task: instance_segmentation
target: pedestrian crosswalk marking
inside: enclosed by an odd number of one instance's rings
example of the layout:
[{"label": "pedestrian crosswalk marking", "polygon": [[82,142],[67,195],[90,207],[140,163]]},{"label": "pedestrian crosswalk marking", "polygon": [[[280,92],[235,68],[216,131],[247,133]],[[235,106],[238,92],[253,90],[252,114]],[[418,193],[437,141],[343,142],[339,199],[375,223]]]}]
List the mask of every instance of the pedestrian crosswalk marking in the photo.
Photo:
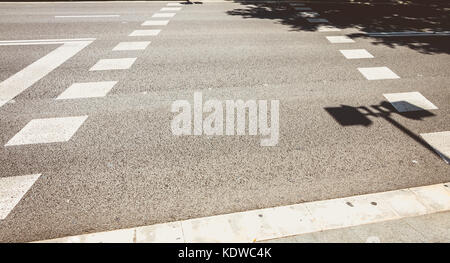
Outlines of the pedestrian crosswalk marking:
[{"label": "pedestrian crosswalk marking", "polygon": [[97,62],[90,70],[90,71],[109,70],[121,70],[130,68],[134,62],[135,62],[136,58],[119,58],[117,59],[102,59]]},{"label": "pedestrian crosswalk marking", "polygon": [[113,51],[121,51],[138,50],[143,50],[152,42],[148,41],[137,41],[135,42],[121,42],[113,48]]},{"label": "pedestrian crosswalk marking", "polygon": [[394,93],[382,94],[393,106],[398,112],[418,111],[423,110],[433,110],[438,109],[434,104],[427,99],[419,92],[407,92],[403,93]]},{"label": "pedestrian crosswalk marking", "polygon": [[372,56],[367,50],[363,49],[351,49],[349,50],[340,50],[341,53],[348,59],[356,59],[369,58],[373,58],[373,54]]},{"label": "pedestrian crosswalk marking", "polygon": [[327,40],[331,43],[354,43],[355,41],[350,38],[346,36],[326,36]]},{"label": "pedestrian crosswalk marking", "polygon": [[42,174],[32,174],[30,175],[3,177],[0,178],[0,220],[5,219],[14,208],[33,185],[36,181]]},{"label": "pedestrian crosswalk marking", "polygon": [[401,78],[400,77],[387,67],[368,67],[366,68],[357,68],[360,72],[366,79],[371,80],[395,79]]},{"label": "pedestrian crosswalk marking", "polygon": [[45,40],[34,40],[12,41],[4,41],[0,42],[0,45],[28,45],[51,44],[64,44],[26,67],[12,76],[0,83],[0,107],[14,98],[42,78],[65,62],[67,60],[76,54],[91,43],[92,43],[93,39],[73,41],[64,39],[60,39],[54,40],[49,39]]},{"label": "pedestrian crosswalk marking", "polygon": [[11,146],[33,144],[64,142],[69,141],[71,138],[86,120],[89,116],[77,116],[73,117],[50,118],[42,119],[33,119],[12,138],[7,142],[5,146]]},{"label": "pedestrian crosswalk marking", "polygon": [[157,18],[161,18],[174,17],[176,13],[156,13],[151,17]]},{"label": "pedestrian crosswalk marking", "polygon": [[320,15],[318,14],[320,13],[314,12],[300,12],[298,15],[304,18],[314,18]]},{"label": "pedestrian crosswalk marking", "polygon": [[181,7],[164,7],[159,10],[161,11],[177,11],[181,10]]},{"label": "pedestrian crosswalk marking", "polygon": [[317,27],[317,30],[320,32],[337,32],[342,30],[333,26],[327,25],[321,25]]},{"label": "pedestrian crosswalk marking", "polygon": [[[423,139],[440,155],[447,164],[450,164],[450,131],[441,131],[443,132],[424,133],[420,134]],[[448,204],[449,208],[450,206],[450,201]]]},{"label": "pedestrian crosswalk marking", "polygon": [[159,34],[161,30],[157,29],[153,29],[149,30],[136,30],[129,34],[129,36],[155,36]]},{"label": "pedestrian crosswalk marking", "polygon": [[143,26],[164,26],[168,24],[169,22],[169,20],[148,20],[141,24]]},{"label": "pedestrian crosswalk marking", "polygon": [[106,95],[114,86],[118,81],[100,81],[102,82],[97,82],[75,83],[73,84],[55,99],[59,99],[57,100],[66,99],[90,98],[93,97],[102,97]]}]

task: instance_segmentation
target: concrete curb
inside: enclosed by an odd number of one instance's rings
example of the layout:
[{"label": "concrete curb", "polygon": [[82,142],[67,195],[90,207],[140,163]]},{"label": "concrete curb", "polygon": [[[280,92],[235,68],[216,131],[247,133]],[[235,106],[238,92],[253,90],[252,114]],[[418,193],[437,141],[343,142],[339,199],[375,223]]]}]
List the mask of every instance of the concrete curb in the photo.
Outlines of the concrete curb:
[{"label": "concrete curb", "polygon": [[227,214],[167,223],[103,232],[80,235],[40,241],[46,243],[95,243],[100,242],[141,243],[222,242],[253,242],[327,230],[336,229],[435,213],[439,212],[450,211],[450,183],[439,184],[364,195],[320,201]]}]

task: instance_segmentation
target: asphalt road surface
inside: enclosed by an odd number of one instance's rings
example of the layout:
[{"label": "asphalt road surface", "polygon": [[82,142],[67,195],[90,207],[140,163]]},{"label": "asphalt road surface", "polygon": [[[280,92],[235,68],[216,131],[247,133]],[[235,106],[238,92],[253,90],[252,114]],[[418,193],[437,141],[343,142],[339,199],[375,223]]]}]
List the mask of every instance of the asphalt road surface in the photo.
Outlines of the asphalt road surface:
[{"label": "asphalt road surface", "polygon": [[[1,196],[0,242],[18,242],[40,240],[283,205],[420,186],[450,181],[450,167],[445,161],[445,150],[439,155],[422,138],[421,134],[450,131],[450,36],[370,36],[367,32],[449,31],[448,6],[419,4],[409,7],[380,4],[371,6],[330,3],[307,3],[307,7],[329,21],[309,22],[298,14],[306,10],[296,10],[286,3],[203,2],[176,7],[158,2],[0,3],[0,180],[0,185],[10,192]],[[279,143],[273,147],[260,147],[261,136],[174,136],[171,131],[171,105],[175,100],[186,99],[192,101],[195,91],[202,92],[204,100],[279,100]],[[393,107],[383,94],[417,92],[435,106],[404,113]],[[382,79],[369,80],[357,68],[387,67],[389,74],[375,74]],[[364,49],[372,58],[348,59],[338,50]],[[353,43],[331,43],[326,36],[349,36]],[[77,89],[65,91],[75,83],[96,83]],[[141,25],[146,21],[170,21],[165,25]],[[134,30],[162,30],[145,32],[147,36],[132,36]],[[326,32],[321,26],[327,24],[342,30]],[[130,50],[113,50],[120,42],[138,42],[120,45]],[[175,13],[166,17],[151,17],[158,13]],[[449,136],[437,140],[448,146]],[[126,59],[97,63],[101,59]]]}]

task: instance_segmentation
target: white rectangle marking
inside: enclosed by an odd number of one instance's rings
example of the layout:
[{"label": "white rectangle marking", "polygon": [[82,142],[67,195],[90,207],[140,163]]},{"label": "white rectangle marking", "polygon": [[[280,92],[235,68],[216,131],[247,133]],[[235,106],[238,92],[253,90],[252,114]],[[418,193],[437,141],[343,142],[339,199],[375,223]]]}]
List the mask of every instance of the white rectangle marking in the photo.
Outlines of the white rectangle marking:
[{"label": "white rectangle marking", "polygon": [[34,174],[30,175],[17,176],[5,177],[0,177],[0,220],[5,219],[14,208],[33,185],[38,178],[39,178],[41,174]]},{"label": "white rectangle marking", "polygon": [[75,133],[88,117],[89,116],[78,116],[74,117],[51,118],[43,119],[36,119],[32,120],[21,130],[11,139],[9,140],[5,146],[10,146],[32,144],[50,143],[59,142],[65,142],[70,140]]},{"label": "white rectangle marking", "polygon": [[314,18],[319,16],[319,13],[315,12],[300,12],[298,15],[304,18]]},{"label": "white rectangle marking", "polygon": [[154,30],[136,30],[129,34],[129,36],[155,36],[159,34],[161,30],[157,29],[152,29]]},{"label": "white rectangle marking", "polygon": [[176,13],[156,13],[152,15],[152,17],[157,18],[161,18],[174,17]]},{"label": "white rectangle marking", "polygon": [[326,36],[326,39],[331,43],[354,43],[355,41],[350,38],[346,36]]},{"label": "white rectangle marking", "polygon": [[425,141],[432,147],[433,147],[438,154],[443,158],[446,163],[450,164],[450,131],[441,131],[443,132],[426,133],[420,134]]},{"label": "white rectangle marking", "polygon": [[169,22],[169,20],[148,20],[141,24],[143,26],[164,26],[168,24]]},{"label": "white rectangle marking", "polygon": [[101,82],[97,82],[75,83],[73,84],[55,99],[59,100],[64,99],[76,99],[80,98],[101,97],[106,96],[107,93],[113,88],[117,81],[103,81]]},{"label": "white rectangle marking", "polygon": [[327,25],[320,25],[317,28],[319,33],[320,32],[337,32],[342,30],[333,26]]},{"label": "white rectangle marking", "polygon": [[366,68],[358,68],[358,69],[365,78],[369,80],[375,80],[392,79],[396,79],[400,78],[399,76],[392,71],[387,67],[370,67]]},{"label": "white rectangle marking", "polygon": [[344,56],[345,58],[350,59],[356,59],[369,58],[373,58],[374,56],[370,54],[367,50],[363,49],[352,49],[348,50],[339,50]]},{"label": "white rectangle marking", "polygon": [[143,50],[152,42],[148,41],[137,41],[135,42],[121,42],[112,49],[114,51],[120,51],[137,50]]},{"label": "white rectangle marking", "polygon": [[132,66],[136,59],[137,58],[121,58],[117,59],[102,59],[97,62],[89,71],[108,70],[119,70],[128,69]]},{"label": "white rectangle marking", "polygon": [[398,112],[418,111],[423,110],[430,110],[439,109],[435,105],[428,100],[419,92],[408,92],[404,93],[394,93],[382,94],[393,106]]},{"label": "white rectangle marking", "polygon": [[181,10],[181,7],[164,7],[159,10],[161,11],[177,11]]}]

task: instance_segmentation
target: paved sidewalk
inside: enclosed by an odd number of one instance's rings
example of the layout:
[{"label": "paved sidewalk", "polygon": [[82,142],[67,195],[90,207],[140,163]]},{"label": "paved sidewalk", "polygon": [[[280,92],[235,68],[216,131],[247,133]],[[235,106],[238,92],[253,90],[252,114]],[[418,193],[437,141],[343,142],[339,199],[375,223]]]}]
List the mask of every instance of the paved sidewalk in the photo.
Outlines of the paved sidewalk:
[{"label": "paved sidewalk", "polygon": [[272,243],[322,243],[327,242],[332,243],[336,242],[349,243],[356,243],[367,242],[374,243],[419,242],[421,243],[428,242],[434,243],[439,242],[450,242],[450,212],[437,213],[420,216],[363,225],[339,229],[330,230],[311,233],[263,241],[259,242]]}]

